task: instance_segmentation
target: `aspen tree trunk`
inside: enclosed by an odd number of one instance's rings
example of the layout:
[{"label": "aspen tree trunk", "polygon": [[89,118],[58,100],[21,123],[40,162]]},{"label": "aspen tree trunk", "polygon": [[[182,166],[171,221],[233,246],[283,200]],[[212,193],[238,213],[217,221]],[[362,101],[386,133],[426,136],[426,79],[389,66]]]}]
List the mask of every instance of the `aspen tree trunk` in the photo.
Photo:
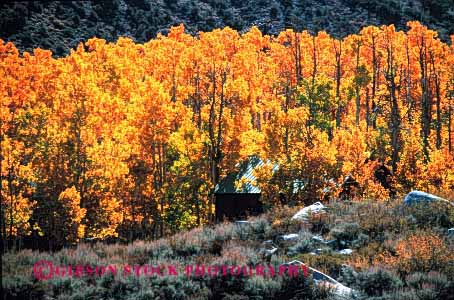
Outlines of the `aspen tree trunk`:
[{"label": "aspen tree trunk", "polygon": [[408,114],[407,112],[408,117],[408,121],[412,122],[412,111],[415,107],[414,102],[411,96],[411,80],[412,82],[411,73],[410,54],[408,42],[408,36],[406,39],[406,57],[407,61],[406,80],[406,103],[408,106]]},{"label": "aspen tree trunk", "polygon": [[311,77],[311,85],[309,98],[310,104],[310,112],[311,124],[313,124],[315,117],[314,99],[315,86],[317,71],[317,53],[316,49],[315,36],[312,37],[312,43],[313,49],[312,58],[313,66]]},{"label": "aspen tree trunk", "polygon": [[372,126],[374,130],[377,128],[376,119],[376,115],[375,117],[376,111],[376,104],[375,99],[376,101],[377,80],[377,76],[379,68],[378,65],[375,36],[372,36],[372,63],[373,67],[372,78],[372,97],[371,95],[372,101],[372,112],[374,115],[372,122]]},{"label": "aspen tree trunk", "polygon": [[221,146],[222,142],[222,129],[223,125],[222,121],[223,117],[225,103],[224,88],[227,78],[227,72],[225,69],[221,75],[221,89],[219,98],[218,119],[217,130],[215,133],[216,111],[216,67],[213,68],[212,77],[213,91],[210,108],[209,136],[211,145],[210,146],[210,177],[212,185],[212,192],[210,196],[209,207],[209,220],[214,222],[214,216],[212,212],[215,200],[214,188],[219,183],[220,171],[220,165],[223,155]]},{"label": "aspen tree trunk", "polygon": [[393,172],[397,172],[397,163],[399,159],[400,141],[400,128],[401,122],[400,117],[400,113],[396,91],[395,76],[396,78],[396,67],[394,62],[392,41],[390,41],[391,45],[388,45],[387,50],[387,69],[385,75],[387,82],[390,100],[391,108],[391,120],[390,124],[391,134],[392,160],[392,168]]},{"label": "aspen tree trunk", "polygon": [[301,83],[302,77],[301,56],[300,34],[301,33],[296,32],[294,32],[295,43],[294,52],[295,64],[295,68],[297,84]]},{"label": "aspen tree trunk", "polygon": [[335,54],[336,66],[336,89],[335,87],[336,95],[337,108],[336,113],[336,127],[339,128],[341,124],[341,116],[342,110],[340,94],[341,72],[341,61],[342,47],[342,43],[343,42],[339,41],[339,48],[336,47],[335,42],[334,43]]},{"label": "aspen tree trunk", "polygon": [[448,149],[451,154],[452,151],[452,118],[452,96],[449,97],[448,108]]},{"label": "aspen tree trunk", "polygon": [[428,93],[427,63],[426,52],[426,47],[424,38],[421,38],[421,44],[419,54],[419,60],[421,75],[421,86],[422,90],[421,101],[421,117],[423,148],[424,155],[427,162],[429,155],[428,149],[429,147],[430,123],[431,105]]},{"label": "aspen tree trunk", "polygon": [[436,145],[437,149],[441,149],[442,143],[442,137],[441,132],[442,128],[441,111],[441,99],[440,84],[438,79],[435,80],[436,88],[435,86],[436,94],[436,117],[437,121],[436,122]]},{"label": "aspen tree trunk", "polygon": [[[9,207],[10,218],[9,223],[10,221],[9,228],[9,241],[8,245],[11,249],[12,248],[13,242],[13,222],[14,206],[13,185],[13,170],[11,166],[8,170],[8,184],[10,200],[10,209]],[[11,164],[10,159],[8,154],[8,163],[9,167]]]},{"label": "aspen tree trunk", "polygon": [[366,132],[370,131],[369,130],[370,122],[370,104],[369,93],[369,89],[366,85],[365,93],[366,92],[365,100],[366,102]]},{"label": "aspen tree trunk", "polygon": [[[5,210],[4,212],[5,206],[4,204],[7,200],[3,198],[3,194],[1,192],[3,189],[3,179],[0,172],[0,189],[1,217],[1,221],[0,219],[1,225],[1,254],[3,254],[6,250],[8,245],[7,244],[6,223]],[[0,141],[3,140],[3,132],[1,128],[3,128],[3,120],[1,117],[0,119]],[[3,156],[0,160],[0,171],[2,168],[3,160]],[[0,153],[4,152],[3,151],[1,144],[0,145]]]},{"label": "aspen tree trunk", "polygon": [[442,142],[441,131],[442,127],[441,114],[441,99],[440,84],[440,80],[435,63],[435,59],[434,54],[431,50],[430,54],[432,69],[432,73],[434,77],[435,90],[436,104],[436,147],[437,149],[441,149]]},{"label": "aspen tree trunk", "polygon": [[[356,102],[355,100],[356,105],[355,120],[356,126],[359,126],[360,118],[360,104],[361,106],[360,99],[360,85],[357,80],[357,82],[355,84],[355,88]],[[359,67],[360,55],[360,46],[358,43],[356,50],[356,76],[358,76]]]},{"label": "aspen tree trunk", "polygon": [[[285,114],[289,114],[288,113],[290,102],[290,88],[291,80],[288,80],[288,83],[286,87],[285,88],[285,101],[284,110]],[[289,130],[288,125],[285,125],[284,142],[285,153],[287,157],[287,160],[290,161],[289,148]]]}]

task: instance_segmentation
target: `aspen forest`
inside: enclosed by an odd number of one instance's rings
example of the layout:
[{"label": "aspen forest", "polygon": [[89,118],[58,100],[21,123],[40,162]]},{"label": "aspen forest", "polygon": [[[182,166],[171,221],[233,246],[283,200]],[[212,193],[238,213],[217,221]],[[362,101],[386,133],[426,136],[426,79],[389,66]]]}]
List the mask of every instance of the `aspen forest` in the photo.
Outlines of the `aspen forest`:
[{"label": "aspen forest", "polygon": [[[337,199],[345,176],[352,176],[359,183],[360,192],[354,197],[381,202],[417,189],[452,197],[454,188],[454,36],[448,41],[439,40],[438,33],[413,20],[405,31],[397,31],[393,25],[368,26],[339,40],[322,31],[316,34],[288,29],[275,36],[264,35],[256,26],[242,33],[227,27],[193,35],[187,34],[183,25],[172,27],[167,35],[160,35],[143,44],[124,37],[113,43],[94,37],[79,45],[64,57],[55,58],[51,51],[41,49],[20,53],[13,43],[0,41],[1,153],[1,230],[6,249],[21,248],[26,240],[46,239],[48,249],[53,250],[89,239],[112,239],[129,242],[139,239],[154,239],[213,222],[214,207],[213,190],[222,178],[237,169],[239,163],[255,155],[268,162],[255,172],[257,179],[252,184],[260,186],[266,207],[280,206],[282,193],[288,205],[307,205],[322,199]],[[385,165],[392,173],[392,192],[377,181],[373,171]],[[292,194],[289,182],[296,179],[303,181],[303,188]],[[275,174],[271,170],[274,163],[280,166]]]}]

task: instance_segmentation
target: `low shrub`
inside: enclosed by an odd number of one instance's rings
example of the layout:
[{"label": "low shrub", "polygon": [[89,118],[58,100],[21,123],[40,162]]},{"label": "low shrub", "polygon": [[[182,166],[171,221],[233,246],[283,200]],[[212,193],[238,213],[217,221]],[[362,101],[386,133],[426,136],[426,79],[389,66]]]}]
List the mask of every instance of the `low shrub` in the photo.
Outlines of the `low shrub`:
[{"label": "low shrub", "polygon": [[168,239],[171,247],[174,253],[178,256],[184,257],[196,255],[201,252],[202,248],[200,241],[200,237],[203,235],[202,228],[198,228],[173,236]]},{"label": "low shrub", "polygon": [[395,203],[391,203],[387,204],[379,202],[367,202],[367,203],[360,205],[352,216],[359,225],[363,233],[369,236],[371,241],[384,242],[386,238],[385,235],[387,232],[400,233],[406,229],[407,223],[405,220],[405,214],[400,210],[401,204]]},{"label": "low shrub", "polygon": [[258,217],[253,219],[252,218],[249,230],[251,235],[253,235],[255,240],[262,240],[266,239],[270,236],[271,228],[270,222],[264,217]]},{"label": "low shrub", "polygon": [[256,250],[248,246],[247,243],[238,241],[232,241],[226,243],[222,249],[221,256],[214,259],[213,264],[226,265],[255,265],[263,261]]},{"label": "low shrub", "polygon": [[319,255],[305,254],[299,259],[311,267],[320,271],[332,277],[337,278],[341,273],[342,265],[346,263],[346,256],[333,252],[329,252],[327,253],[323,253]]},{"label": "low shrub", "polygon": [[360,232],[360,227],[358,223],[340,223],[342,224],[337,224],[330,232],[331,237],[337,240],[339,248],[344,248],[352,245],[353,241],[357,240],[358,237],[361,231]]},{"label": "low shrub", "polygon": [[332,221],[333,221],[328,213],[324,212],[319,212],[321,213],[315,213],[311,214],[309,218],[310,230],[318,234],[323,235],[329,232],[331,227]]},{"label": "low shrub", "polygon": [[287,254],[290,256],[295,256],[295,255],[307,253],[315,249],[316,245],[313,239],[312,240],[313,235],[307,232],[303,231],[299,233],[299,237],[296,243],[288,248]]},{"label": "low shrub", "polygon": [[265,277],[259,276],[254,276],[249,278],[245,281],[244,290],[245,294],[246,294],[252,299],[261,300],[270,299],[274,299],[279,292],[281,288],[281,280],[274,278]]},{"label": "low shrub", "polygon": [[306,277],[303,273],[299,273],[297,277],[283,277],[283,282],[280,290],[275,299],[286,299],[297,300],[301,299],[312,300],[320,300],[327,299],[330,295],[330,291],[324,287],[320,287],[316,286],[311,275]]},{"label": "low shrub", "polygon": [[369,296],[382,296],[386,293],[395,290],[402,287],[403,283],[397,275],[387,270],[380,268],[373,268],[366,271],[359,273],[356,278],[356,285],[365,295]]},{"label": "low shrub", "polygon": [[[141,265],[147,264],[164,266],[169,265],[183,266],[190,265],[236,265],[247,266],[270,263],[274,266],[296,259],[336,279],[360,292],[360,299],[389,300],[453,299],[454,265],[454,240],[446,237],[447,227],[454,227],[449,210],[444,211],[442,206],[429,210],[425,207],[406,207],[397,203],[351,202],[347,204],[338,202],[328,206],[327,214],[317,220],[295,221],[290,218],[299,208],[284,208],[274,209],[269,213],[250,219],[248,224],[238,225],[227,222],[215,225],[201,227],[163,239],[152,241],[137,241],[129,245],[83,244],[53,253],[39,252],[27,250],[7,253],[2,257],[3,285],[4,299],[54,299],[58,300],[75,299],[125,299],[129,300],[166,299],[216,300],[221,299],[331,299],[330,291],[315,284],[310,278],[298,278],[250,276],[195,276],[188,279],[179,268],[181,274],[177,276],[131,276],[127,277],[113,276],[70,278],[56,278],[41,283],[34,279],[32,273],[34,263],[39,260],[49,260],[55,264],[66,265]],[[326,244],[314,242],[312,236],[328,230],[330,235],[338,241],[337,249],[349,247],[356,249],[352,255],[342,255]],[[263,255],[263,240],[274,240],[279,250],[265,261]],[[280,235],[299,232],[299,239],[282,242],[277,239]],[[323,248],[319,255],[309,254],[317,248]]]},{"label": "low shrub", "polygon": [[286,219],[280,220],[282,219],[277,219],[272,222],[270,231],[269,232],[267,236],[268,239],[272,239],[276,240],[279,236],[291,233],[295,233],[300,231],[303,230],[308,230],[310,227],[310,225],[304,222],[297,220]]},{"label": "low shrub", "polygon": [[377,259],[379,263],[396,268],[402,276],[415,272],[421,272],[438,271],[443,272],[448,265],[454,261],[454,254],[442,238],[430,231],[417,231],[398,242],[393,253],[386,251]]},{"label": "low shrub", "polygon": [[422,203],[410,206],[406,206],[401,208],[405,213],[410,215],[413,217],[414,223],[418,228],[423,229],[434,228],[439,227],[445,229],[454,227],[454,206],[450,203],[439,201],[436,201],[428,203]]},{"label": "low shrub", "polygon": [[406,280],[408,286],[412,288],[412,293],[419,299],[426,300],[435,299],[439,299],[450,300],[454,299],[454,282],[448,280],[446,276],[442,274],[435,272],[428,273],[415,273],[407,277]]},{"label": "low shrub", "polygon": [[47,288],[44,282],[35,280],[28,276],[14,275],[16,276],[7,276],[2,278],[3,299],[16,300],[29,300],[42,299],[47,292]]}]

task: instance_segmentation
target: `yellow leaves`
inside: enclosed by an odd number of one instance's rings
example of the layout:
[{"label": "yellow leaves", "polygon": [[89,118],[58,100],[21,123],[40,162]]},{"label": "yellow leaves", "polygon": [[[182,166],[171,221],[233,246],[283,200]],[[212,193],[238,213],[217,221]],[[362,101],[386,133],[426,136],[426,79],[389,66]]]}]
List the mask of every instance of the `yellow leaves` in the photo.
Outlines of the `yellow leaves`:
[{"label": "yellow leaves", "polygon": [[[80,195],[74,186],[70,187],[72,188],[68,188],[61,192],[58,198],[58,199],[62,204],[63,206],[71,208],[75,208],[79,206],[80,204]],[[79,221],[83,218],[83,208],[80,212],[80,218],[78,212],[76,212],[76,216]]]},{"label": "yellow leaves", "polygon": [[98,223],[94,226],[88,230],[87,235],[91,237],[103,239],[109,237],[117,237],[118,235],[117,228],[123,220],[123,213],[121,208],[121,204],[120,200],[115,197],[110,194],[112,193],[108,193],[100,197],[102,197],[99,202],[99,208],[97,214],[97,219]]},{"label": "yellow leaves", "polygon": [[30,197],[34,189],[33,181],[35,178],[31,164],[23,164],[21,161],[23,156],[29,152],[24,143],[13,139],[5,135],[1,141],[1,160],[2,160],[0,173],[2,190],[1,189],[2,208],[5,214],[5,219],[7,234],[15,236],[20,235],[25,235],[30,233],[30,227],[29,220],[37,201],[31,201]]},{"label": "yellow leaves", "polygon": [[[274,173],[276,170],[276,164],[274,164],[270,161],[266,161],[266,162],[258,167],[254,168],[253,173],[256,179],[252,182],[249,182],[251,185],[259,187],[263,194],[267,196],[271,195],[274,188],[270,182]],[[241,184],[237,186],[242,186],[242,184]],[[266,199],[265,196],[264,199]]]},{"label": "yellow leaves", "polygon": [[431,188],[435,191],[440,190],[448,190],[454,186],[454,156],[446,149],[441,150],[433,150],[430,154],[430,160],[427,165],[427,172],[425,175],[425,180],[431,184]]},{"label": "yellow leaves", "polygon": [[84,236],[85,230],[85,226],[81,224],[84,217],[86,213],[86,209],[80,207],[80,195],[74,186],[66,189],[59,194],[58,201],[62,204],[63,211],[59,221],[62,222],[63,220],[70,223],[70,228],[66,228],[62,230],[68,230],[67,235],[65,239],[71,242],[76,242]]},{"label": "yellow leaves", "polygon": [[379,182],[375,181],[374,173],[379,165],[378,161],[371,159],[370,147],[367,143],[371,144],[370,140],[372,136],[371,134],[366,134],[358,127],[354,126],[351,130],[340,129],[335,132],[333,142],[336,145],[338,152],[336,161],[341,164],[341,169],[342,175],[339,179],[343,180],[346,176],[351,175],[360,185],[363,189],[364,192],[362,196],[368,199],[383,200],[388,199],[389,193]]},{"label": "yellow leaves", "polygon": [[44,236],[44,232],[41,229],[37,223],[34,223],[32,228],[31,229],[36,232],[37,232],[40,237]]},{"label": "yellow leaves", "polygon": [[[185,34],[183,25],[171,28],[169,33],[142,45],[121,37],[115,44],[93,37],[66,57],[54,59],[49,51],[38,49],[21,57],[13,44],[0,41],[0,91],[2,127],[2,179],[7,180],[10,171],[13,190],[12,201],[24,209],[13,211],[15,232],[28,231],[26,224],[31,211],[25,209],[36,186],[49,188],[74,185],[84,192],[88,205],[85,215],[89,219],[86,229],[81,223],[84,214],[81,209],[71,218],[78,226],[74,236],[90,235],[102,237],[118,234],[124,211],[128,223],[155,222],[174,208],[166,197],[175,196],[175,202],[193,205],[188,198],[200,200],[206,213],[211,209],[206,203],[214,181],[213,170],[218,166],[220,177],[232,171],[237,163],[252,155],[278,162],[286,180],[303,178],[308,185],[304,196],[312,197],[329,184],[352,174],[362,187],[367,197],[383,200],[387,193],[373,178],[379,160],[386,164],[390,159],[390,82],[385,75],[391,48],[396,71],[393,82],[399,86],[396,92],[401,122],[400,160],[397,170],[400,188],[451,189],[454,183],[454,164],[452,154],[447,152],[448,130],[446,121],[451,66],[454,62],[453,48],[436,39],[436,34],[417,22],[411,22],[409,33],[397,32],[393,26],[367,27],[357,34],[338,41],[323,31],[314,36],[307,32],[283,31],[276,37],[264,36],[256,26],[241,34],[230,28],[218,29],[195,36]],[[427,43],[428,69],[434,112],[437,99],[434,78],[440,80],[441,133],[442,147],[435,151],[435,125],[430,135],[430,156],[426,162],[422,154],[420,113],[422,91],[419,58],[422,37]],[[278,195],[279,189],[289,183],[267,183],[274,178],[268,165],[257,171],[258,184],[271,195]],[[52,200],[64,202],[67,207],[77,207],[79,196],[75,187],[70,187]],[[193,226],[194,220],[188,211],[181,217],[183,226]],[[364,82],[357,86],[358,67],[363,67]],[[340,75],[336,67],[336,53],[340,52]],[[340,125],[336,121],[336,113],[340,113]],[[356,108],[360,119],[356,121]]]},{"label": "yellow leaves", "polygon": [[178,131],[172,133],[169,139],[169,145],[179,152],[182,158],[187,158],[187,162],[196,161],[202,158],[203,153],[204,145],[207,141],[206,136],[202,134],[190,120],[189,118],[185,118]]},{"label": "yellow leaves", "polygon": [[370,153],[367,149],[366,139],[362,131],[358,127],[354,127],[350,130],[345,130],[341,129],[336,131],[334,135],[335,136],[333,141],[336,145],[336,147],[339,151],[338,160],[339,161],[343,162],[342,171],[345,175],[351,174],[355,177],[359,175],[365,175],[362,171],[363,166],[365,161],[370,157]]},{"label": "yellow leaves", "polygon": [[[36,201],[32,201],[24,197],[20,194],[16,195],[7,194],[7,190],[2,191],[3,208],[5,215],[5,223],[7,236],[21,236],[28,235],[31,231],[29,220],[32,214],[33,210],[36,206]],[[7,184],[6,180],[2,180],[2,186]]]},{"label": "yellow leaves", "polygon": [[77,229],[77,231],[76,235],[78,239],[80,239],[84,237],[85,235],[85,225],[79,225]]},{"label": "yellow leaves", "polygon": [[243,158],[254,155],[258,155],[260,157],[264,157],[263,148],[265,139],[264,134],[256,130],[252,129],[240,133],[240,139],[241,143],[240,148],[240,157]]},{"label": "yellow leaves", "polygon": [[403,133],[403,138],[404,144],[402,148],[400,160],[398,164],[398,175],[400,178],[400,183],[407,187],[412,187],[418,189],[427,189],[427,182],[425,177],[427,173],[426,170],[426,166],[424,162],[424,158],[422,140],[419,135],[419,127],[414,126]]}]

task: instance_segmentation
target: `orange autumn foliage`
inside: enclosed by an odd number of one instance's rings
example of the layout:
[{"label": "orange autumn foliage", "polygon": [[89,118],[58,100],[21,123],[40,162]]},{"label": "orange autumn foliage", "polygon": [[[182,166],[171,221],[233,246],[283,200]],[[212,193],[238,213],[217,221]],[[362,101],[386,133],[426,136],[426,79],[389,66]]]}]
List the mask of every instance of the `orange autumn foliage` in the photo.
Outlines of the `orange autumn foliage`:
[{"label": "orange autumn foliage", "polygon": [[414,234],[401,241],[398,242],[395,248],[395,255],[386,252],[378,257],[377,260],[388,266],[396,268],[402,272],[410,273],[415,271],[428,272],[432,270],[441,268],[454,259],[453,253],[449,249],[443,239],[433,233],[427,232],[422,232],[419,234]]},{"label": "orange autumn foliage", "polygon": [[[263,35],[255,26],[243,34],[227,27],[192,36],[186,33],[183,25],[171,28],[168,35],[161,35],[141,45],[125,37],[113,43],[94,38],[82,43],[67,56],[54,59],[51,52],[39,49],[21,55],[12,43],[0,42],[1,162],[2,204],[5,210],[3,235],[14,237],[28,236],[32,229],[49,236],[58,217],[50,214],[71,186],[71,206],[81,209],[72,223],[79,225],[78,238],[155,238],[167,233],[212,221],[214,209],[214,190],[224,176],[238,170],[238,163],[257,155],[269,164],[257,172],[257,182],[272,205],[279,203],[281,193],[294,204],[321,199],[328,189],[335,199],[345,176],[351,174],[361,186],[360,196],[384,201],[390,194],[375,178],[374,172],[380,164],[390,168],[399,193],[415,188],[451,191],[454,187],[454,126],[452,120],[454,100],[454,46],[440,40],[435,32],[417,22],[408,22],[408,32],[397,31],[393,26],[367,26],[360,32],[338,40],[325,32],[314,34],[287,29],[276,36]],[[271,171],[275,164],[280,166],[277,173]]]},{"label": "orange autumn foliage", "polygon": [[393,247],[389,245],[372,257],[368,257],[363,255],[356,255],[349,260],[349,264],[358,269],[364,270],[374,266],[379,266],[395,270],[404,275],[414,272],[429,272],[435,270],[439,270],[447,267],[454,258],[453,254],[445,241],[441,237],[434,233],[429,231],[419,231],[397,242]]}]

